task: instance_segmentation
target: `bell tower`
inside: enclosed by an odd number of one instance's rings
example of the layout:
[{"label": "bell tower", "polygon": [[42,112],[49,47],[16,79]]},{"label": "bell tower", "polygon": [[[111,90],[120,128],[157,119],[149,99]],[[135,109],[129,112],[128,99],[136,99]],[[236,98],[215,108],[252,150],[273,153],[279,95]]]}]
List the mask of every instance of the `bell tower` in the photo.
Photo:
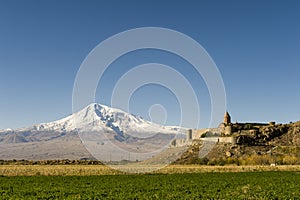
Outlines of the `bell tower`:
[{"label": "bell tower", "polygon": [[224,121],[222,122],[226,125],[227,125],[231,123],[231,117],[229,113],[227,111],[224,116]]}]

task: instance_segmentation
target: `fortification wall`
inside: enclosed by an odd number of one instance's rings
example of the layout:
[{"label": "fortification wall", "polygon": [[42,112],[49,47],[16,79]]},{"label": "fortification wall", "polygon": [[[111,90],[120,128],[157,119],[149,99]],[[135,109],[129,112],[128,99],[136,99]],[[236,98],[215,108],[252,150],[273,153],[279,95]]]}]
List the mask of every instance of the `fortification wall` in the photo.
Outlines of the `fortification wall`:
[{"label": "fortification wall", "polygon": [[199,130],[192,130],[192,137],[193,139],[197,139],[201,138],[202,135],[210,130],[211,129],[201,129]]},{"label": "fortification wall", "polygon": [[200,140],[207,141],[214,141],[220,143],[235,143],[235,138],[233,137],[206,137],[204,138],[200,138]]}]

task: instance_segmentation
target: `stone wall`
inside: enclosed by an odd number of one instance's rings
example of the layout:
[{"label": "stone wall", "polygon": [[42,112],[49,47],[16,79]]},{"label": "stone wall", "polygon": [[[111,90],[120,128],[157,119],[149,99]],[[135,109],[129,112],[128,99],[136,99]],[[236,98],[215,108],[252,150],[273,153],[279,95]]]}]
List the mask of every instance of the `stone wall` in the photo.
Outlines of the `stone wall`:
[{"label": "stone wall", "polygon": [[[212,141],[218,143],[229,143],[234,144],[236,143],[236,139],[233,137],[206,137],[202,138],[196,138],[203,141]],[[177,139],[173,141],[170,147],[182,147],[187,145],[191,145],[192,144],[192,140],[181,139]]]}]

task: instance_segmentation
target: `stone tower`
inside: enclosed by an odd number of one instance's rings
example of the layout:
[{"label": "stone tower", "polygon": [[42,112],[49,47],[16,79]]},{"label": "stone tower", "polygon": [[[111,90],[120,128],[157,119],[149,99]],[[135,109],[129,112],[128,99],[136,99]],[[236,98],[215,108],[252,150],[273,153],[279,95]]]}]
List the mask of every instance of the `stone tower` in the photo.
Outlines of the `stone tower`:
[{"label": "stone tower", "polygon": [[188,141],[193,139],[193,133],[192,129],[189,129],[187,132],[187,133],[186,137],[187,135],[186,140],[188,140]]},{"label": "stone tower", "polygon": [[231,117],[227,111],[224,116],[224,123],[225,125],[229,125],[231,122]]}]

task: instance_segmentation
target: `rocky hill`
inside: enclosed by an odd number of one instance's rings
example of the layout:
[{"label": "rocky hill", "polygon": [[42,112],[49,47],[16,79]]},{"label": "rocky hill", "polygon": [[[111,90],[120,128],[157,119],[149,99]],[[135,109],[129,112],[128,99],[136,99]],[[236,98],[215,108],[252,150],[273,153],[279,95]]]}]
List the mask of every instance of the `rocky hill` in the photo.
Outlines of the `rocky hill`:
[{"label": "rocky hill", "polygon": [[239,144],[250,145],[254,146],[269,145],[271,144],[276,145],[294,146],[300,144],[299,140],[300,126],[300,121],[295,123],[287,124],[272,124],[264,126],[254,126],[250,124],[241,125],[237,124],[233,125],[233,134],[236,138],[236,143]]},{"label": "rocky hill", "polygon": [[198,155],[202,148],[206,148],[202,140],[194,140],[192,144],[186,152],[174,163],[181,164],[208,164],[212,165],[235,164],[270,164],[274,163],[279,164],[300,164],[300,121],[297,122],[288,124],[274,124],[264,125],[242,124],[233,124],[233,133],[231,136],[235,138],[236,143],[224,143],[220,142],[216,143],[210,152],[204,156]]}]

